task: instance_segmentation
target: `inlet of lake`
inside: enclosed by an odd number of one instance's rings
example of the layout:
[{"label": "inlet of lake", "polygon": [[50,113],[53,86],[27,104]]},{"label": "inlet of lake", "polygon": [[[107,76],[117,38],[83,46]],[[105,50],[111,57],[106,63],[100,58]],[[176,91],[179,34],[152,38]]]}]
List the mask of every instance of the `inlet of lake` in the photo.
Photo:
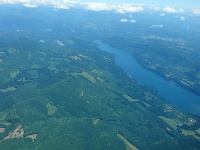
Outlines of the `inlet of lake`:
[{"label": "inlet of lake", "polygon": [[128,75],[133,77],[137,82],[142,84],[145,85],[153,87],[154,89],[158,91],[158,95],[174,106],[185,112],[186,112],[200,116],[200,96],[199,96],[184,88],[175,83],[171,82],[167,80],[155,73],[142,67],[135,59],[132,55],[124,51],[112,47],[107,44],[103,43],[99,40],[96,40],[95,43],[98,44],[98,48],[101,50],[111,53],[115,55],[115,63],[125,71]]}]

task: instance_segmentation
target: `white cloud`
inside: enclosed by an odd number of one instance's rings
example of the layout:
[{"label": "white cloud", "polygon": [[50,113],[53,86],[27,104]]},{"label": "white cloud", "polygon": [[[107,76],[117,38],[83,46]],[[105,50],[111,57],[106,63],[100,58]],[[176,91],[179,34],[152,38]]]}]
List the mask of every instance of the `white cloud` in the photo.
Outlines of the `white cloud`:
[{"label": "white cloud", "polygon": [[125,17],[124,19],[119,20],[122,22],[127,22],[128,21]]},{"label": "white cloud", "polygon": [[143,7],[139,6],[135,6],[130,4],[124,4],[120,5],[112,5],[115,7],[113,7],[117,13],[123,14],[126,13],[131,13],[142,12],[144,10]]},{"label": "white cloud", "polygon": [[200,9],[194,9],[193,12],[195,15],[200,15]]},{"label": "white cloud", "polygon": [[[55,7],[53,8],[64,9],[69,9],[71,7],[75,6],[77,3],[78,5],[78,3],[72,0],[68,0],[58,1],[53,0],[52,2],[51,0],[49,4],[49,2],[46,4],[52,5]],[[43,1],[47,1],[49,0],[45,0]],[[44,0],[40,0],[42,1]]]},{"label": "white cloud", "polygon": [[34,8],[39,7],[37,5],[33,4],[22,4],[26,7]]},{"label": "white cloud", "polygon": [[131,23],[135,23],[136,21],[137,20],[132,20],[134,19],[130,20]]},{"label": "white cloud", "polygon": [[56,1],[52,1],[51,4],[52,6],[53,4],[54,8],[63,9],[68,9],[72,6],[74,5],[71,5],[69,1],[69,4],[68,2],[64,2],[64,3]]},{"label": "white cloud", "polygon": [[158,14],[161,16],[165,16],[165,14],[161,13],[163,14]]},{"label": "white cloud", "polygon": [[119,21],[124,22],[126,22],[130,21],[131,23],[135,23],[137,21],[133,19],[131,20],[129,20],[125,18],[124,18]]},{"label": "white cloud", "polygon": [[180,19],[183,21],[185,21],[185,17],[181,16]]},{"label": "white cloud", "polygon": [[151,28],[155,28],[153,29],[159,28],[163,28],[165,26],[163,25],[152,25]]},{"label": "white cloud", "polygon": [[168,6],[163,9],[163,10],[168,13],[175,13],[179,12],[175,9],[171,7]]},{"label": "white cloud", "polygon": [[184,10],[182,9],[176,9],[172,7],[168,6],[164,8],[163,7],[163,11],[165,11],[167,13],[173,13],[184,12]]},{"label": "white cloud", "polygon": [[105,3],[87,3],[86,5],[86,9],[93,11],[98,11],[107,10],[108,11],[112,9],[110,6]]}]

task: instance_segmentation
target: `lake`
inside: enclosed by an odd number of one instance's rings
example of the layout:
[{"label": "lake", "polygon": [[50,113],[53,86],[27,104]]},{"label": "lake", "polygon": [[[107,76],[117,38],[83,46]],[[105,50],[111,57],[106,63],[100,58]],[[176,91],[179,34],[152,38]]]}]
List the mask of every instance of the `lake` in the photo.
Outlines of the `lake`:
[{"label": "lake", "polygon": [[157,90],[160,97],[164,99],[171,104],[185,112],[186,112],[200,116],[200,96],[199,96],[184,88],[175,83],[171,82],[167,80],[155,73],[142,67],[135,59],[132,55],[122,50],[111,47],[107,44],[103,43],[99,40],[95,41],[95,43],[98,44],[99,49],[113,54],[116,56],[115,60],[116,64],[122,68],[128,75],[133,77],[137,82],[142,84],[145,85],[150,86]]}]

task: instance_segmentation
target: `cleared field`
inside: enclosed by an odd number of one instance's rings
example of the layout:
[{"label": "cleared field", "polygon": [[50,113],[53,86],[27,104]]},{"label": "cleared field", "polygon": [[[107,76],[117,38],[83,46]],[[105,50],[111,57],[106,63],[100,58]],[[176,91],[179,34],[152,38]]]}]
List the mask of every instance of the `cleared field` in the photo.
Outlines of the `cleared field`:
[{"label": "cleared field", "polygon": [[52,115],[56,112],[57,108],[57,107],[49,103],[48,103],[46,107],[47,107],[49,117],[50,116]]},{"label": "cleared field", "polygon": [[0,92],[4,93],[11,92],[17,90],[17,87],[16,89],[13,85],[12,87],[9,87],[5,89],[0,89]]},{"label": "cleared field", "polygon": [[85,72],[81,72],[83,73],[72,73],[72,75],[77,76],[77,75],[81,76],[85,78],[93,83],[97,82],[96,81],[96,79],[91,75]]},{"label": "cleared field", "polygon": [[120,134],[117,134],[117,135],[124,143],[126,147],[126,150],[140,150],[135,146],[129,141]]},{"label": "cleared field", "polygon": [[162,116],[158,116],[169,125],[175,130],[177,129],[177,125],[178,125],[175,121],[169,118],[164,117]]},{"label": "cleared field", "polygon": [[123,94],[124,97],[131,102],[137,102],[139,100],[136,100],[126,94]]},{"label": "cleared field", "polygon": [[101,119],[97,119],[93,120],[93,125],[96,125],[100,120]]}]

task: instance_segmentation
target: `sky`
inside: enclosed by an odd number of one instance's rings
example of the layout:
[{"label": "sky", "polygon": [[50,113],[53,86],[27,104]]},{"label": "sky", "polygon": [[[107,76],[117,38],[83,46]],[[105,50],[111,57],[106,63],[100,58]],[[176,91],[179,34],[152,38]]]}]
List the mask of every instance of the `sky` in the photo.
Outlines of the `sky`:
[{"label": "sky", "polygon": [[15,4],[20,3],[27,7],[33,8],[37,7],[41,5],[50,5],[57,9],[68,9],[75,6],[81,6],[88,10],[95,11],[114,11],[114,12],[123,14],[124,13],[133,13],[142,12],[146,10],[147,9],[151,9],[154,11],[162,11],[162,13],[183,13],[189,10],[195,15],[199,15],[200,17],[200,0],[0,0],[0,4]]}]

